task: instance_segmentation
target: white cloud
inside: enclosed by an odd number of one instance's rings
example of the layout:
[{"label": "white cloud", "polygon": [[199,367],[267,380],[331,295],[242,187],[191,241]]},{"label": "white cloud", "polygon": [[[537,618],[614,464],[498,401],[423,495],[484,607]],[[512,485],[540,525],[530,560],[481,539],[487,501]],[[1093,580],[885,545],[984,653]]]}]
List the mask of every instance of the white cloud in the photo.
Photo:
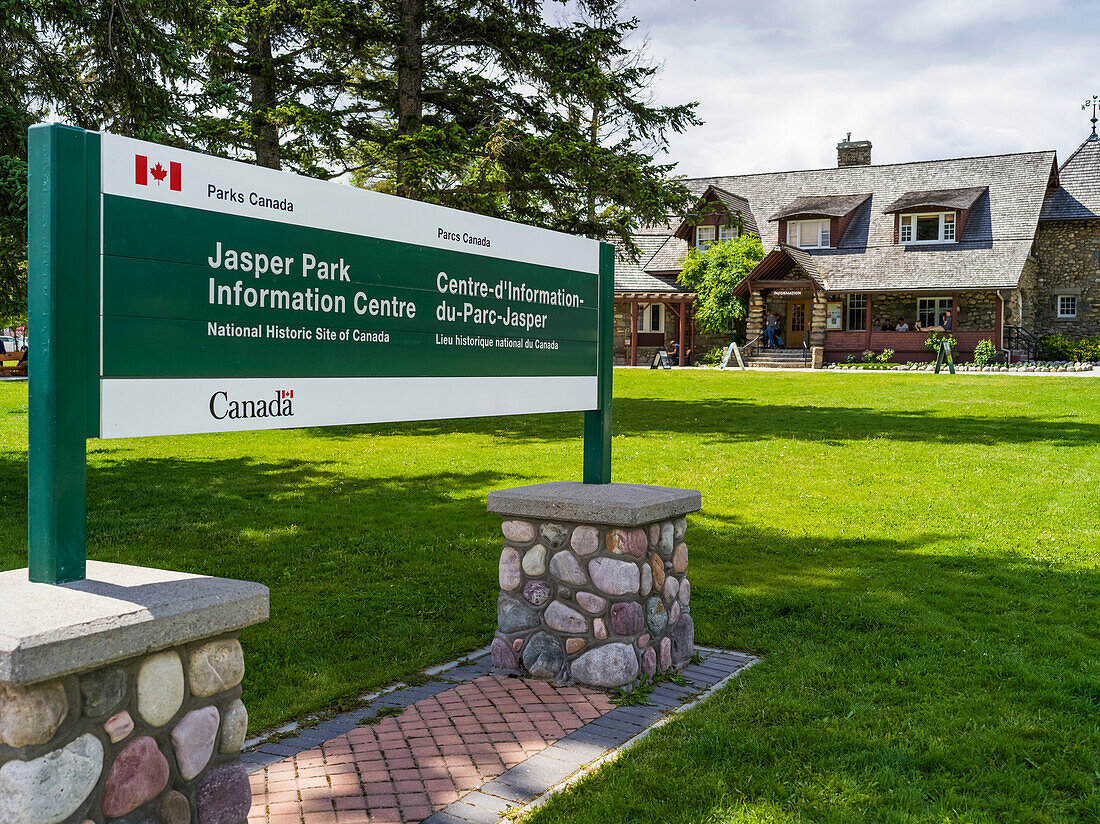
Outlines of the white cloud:
[{"label": "white cloud", "polygon": [[765,4],[723,0],[632,0],[629,7],[649,37],[652,56],[665,64],[657,86],[657,100],[668,104],[697,100],[705,126],[671,137],[669,157],[685,175],[702,175],[834,166],[836,144],[850,130],[854,139],[871,139],[875,163],[1055,148],[1062,160],[1088,135],[1088,116],[1080,111],[1081,101],[1100,89],[1100,79],[1089,71],[1096,39],[1086,22],[1096,16],[1089,0],[1037,3],[1020,0],[924,0],[903,4],[864,0],[825,3],[814,0],[781,0]]}]

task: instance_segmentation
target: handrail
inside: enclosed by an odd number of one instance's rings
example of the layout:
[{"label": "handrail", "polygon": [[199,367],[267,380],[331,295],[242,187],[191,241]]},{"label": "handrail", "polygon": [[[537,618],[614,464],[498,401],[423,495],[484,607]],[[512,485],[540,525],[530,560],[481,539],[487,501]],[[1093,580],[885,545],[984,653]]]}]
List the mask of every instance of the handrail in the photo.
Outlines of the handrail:
[{"label": "handrail", "polygon": [[1009,351],[1016,350],[1022,350],[1026,355],[1028,360],[1041,360],[1042,348],[1041,340],[1032,333],[1022,327],[1005,326],[1003,330],[1005,339],[1005,349]]},{"label": "handrail", "polygon": [[805,368],[809,362],[810,356],[810,350],[807,343],[804,338],[802,343],[803,357],[803,367]]}]

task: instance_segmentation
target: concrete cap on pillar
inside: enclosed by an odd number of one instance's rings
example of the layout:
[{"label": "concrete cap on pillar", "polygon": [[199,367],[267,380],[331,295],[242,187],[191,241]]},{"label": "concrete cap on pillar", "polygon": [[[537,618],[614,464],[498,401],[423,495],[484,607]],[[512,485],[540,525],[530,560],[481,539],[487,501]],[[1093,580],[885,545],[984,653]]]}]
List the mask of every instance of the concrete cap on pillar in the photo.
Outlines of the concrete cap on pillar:
[{"label": "concrete cap on pillar", "polygon": [[701,509],[701,496],[699,491],[638,484],[584,484],[576,482],[550,482],[490,492],[487,498],[488,512],[507,516],[546,520],[558,520],[632,527],[689,514]]},{"label": "concrete cap on pillar", "polygon": [[88,561],[86,580],[60,585],[29,582],[27,568],[0,573],[0,681],[27,684],[97,667],[138,655],[239,629],[268,619],[269,595],[267,587],[257,583],[104,562]]}]

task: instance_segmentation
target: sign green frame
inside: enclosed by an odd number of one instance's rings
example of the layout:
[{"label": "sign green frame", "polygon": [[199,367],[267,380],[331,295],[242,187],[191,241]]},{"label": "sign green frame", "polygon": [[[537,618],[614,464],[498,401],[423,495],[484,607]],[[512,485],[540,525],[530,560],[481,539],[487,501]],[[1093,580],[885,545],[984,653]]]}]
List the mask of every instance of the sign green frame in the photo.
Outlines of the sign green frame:
[{"label": "sign green frame", "polygon": [[[28,203],[29,329],[36,344],[29,366],[28,557],[30,581],[56,584],[84,579],[86,568],[86,440],[101,436],[102,320],[103,183],[101,134],[61,124],[42,124],[29,129]],[[598,250],[597,319],[595,358],[595,407],[584,411],[583,482],[591,484],[611,483],[611,433],[614,246],[603,242]]]}]

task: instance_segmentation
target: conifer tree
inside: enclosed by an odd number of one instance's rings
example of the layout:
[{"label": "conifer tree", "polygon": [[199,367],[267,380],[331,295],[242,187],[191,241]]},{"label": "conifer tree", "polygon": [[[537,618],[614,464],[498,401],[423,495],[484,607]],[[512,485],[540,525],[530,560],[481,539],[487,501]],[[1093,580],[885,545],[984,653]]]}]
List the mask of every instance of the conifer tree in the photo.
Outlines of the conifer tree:
[{"label": "conifer tree", "polygon": [[187,0],[147,0],[141,3],[95,3],[78,0],[0,0],[0,320],[8,321],[26,313],[26,286],[27,128],[51,115],[74,125],[172,143],[186,114],[187,83],[191,80],[195,51],[207,33],[209,18],[205,8]]},{"label": "conifer tree", "polygon": [[612,0],[587,0],[578,5],[582,13],[554,22],[546,20],[541,4],[524,0],[384,0],[374,5],[377,29],[388,40],[363,65],[364,91],[393,110],[373,121],[357,147],[361,163],[355,181],[385,191],[615,242],[632,251],[632,235],[638,226],[664,222],[687,204],[687,188],[671,178],[672,166],[653,160],[665,147],[668,134],[698,124],[693,104],[665,107],[649,104],[647,88],[657,70],[626,45],[639,21],[623,18],[621,4]]}]

